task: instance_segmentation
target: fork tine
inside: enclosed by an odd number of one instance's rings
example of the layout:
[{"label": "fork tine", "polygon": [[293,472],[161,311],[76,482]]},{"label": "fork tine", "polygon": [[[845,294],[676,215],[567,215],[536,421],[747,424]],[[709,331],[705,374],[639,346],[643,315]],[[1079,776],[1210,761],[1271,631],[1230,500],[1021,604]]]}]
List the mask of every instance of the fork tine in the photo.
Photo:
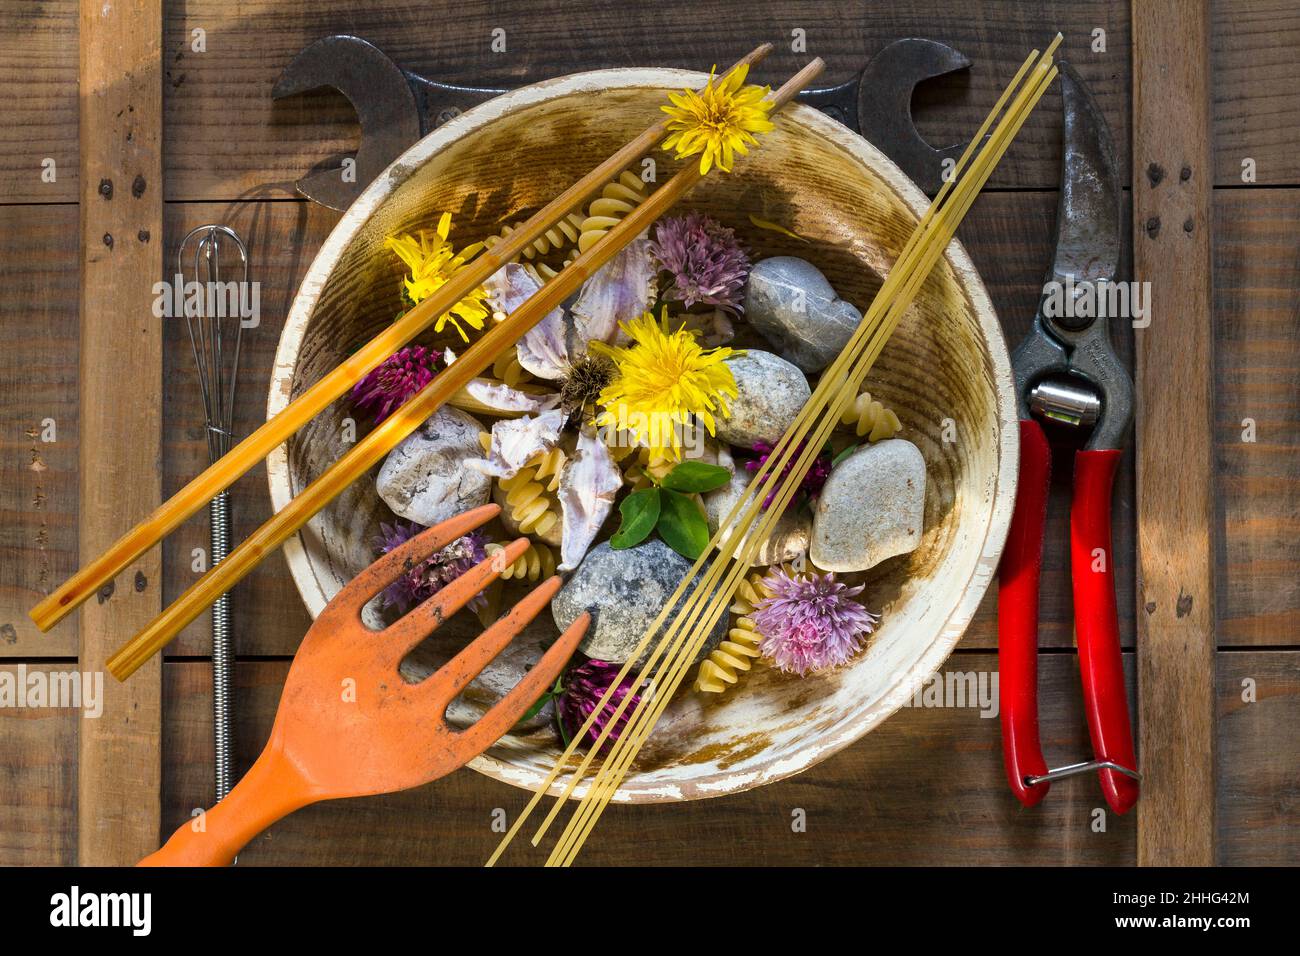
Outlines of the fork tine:
[{"label": "fork tine", "polygon": [[399,661],[425,637],[463,607],[528,550],[530,542],[526,537],[520,537],[496,554],[490,556],[443,587],[432,596],[382,631],[386,649]]},{"label": "fork tine", "polygon": [[395,549],[382,556],[359,574],[330,600],[327,611],[359,614],[366,604],[403,574],[439,550],[500,514],[500,507],[495,504],[488,504],[457,515],[427,529]]},{"label": "fork tine", "polygon": [[433,696],[438,715],[470,683],[551,600],[562,584],[561,578],[557,575],[542,583],[522,599],[517,604],[448,662],[424,682]]},{"label": "fork tine", "polygon": [[520,682],[478,720],[459,735],[459,744],[475,754],[485,750],[508,732],[537,700],[555,681],[585,635],[591,620],[591,614],[584,612],[545,653],[541,659],[524,677]]}]

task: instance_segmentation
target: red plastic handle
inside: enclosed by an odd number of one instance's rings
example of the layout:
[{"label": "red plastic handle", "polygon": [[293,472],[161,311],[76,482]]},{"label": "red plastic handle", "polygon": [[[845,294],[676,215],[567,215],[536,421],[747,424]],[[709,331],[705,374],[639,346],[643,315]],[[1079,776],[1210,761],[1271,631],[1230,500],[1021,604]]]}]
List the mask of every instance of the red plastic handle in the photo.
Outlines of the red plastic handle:
[{"label": "red plastic handle", "polygon": [[1002,727],[1004,759],[1010,788],[1025,807],[1039,804],[1050,788],[1049,784],[1026,785],[1025,777],[1047,773],[1039,737],[1037,693],[1038,612],[1039,578],[1052,455],[1042,428],[1035,420],[1020,420],[1020,469],[1015,509],[999,569],[999,704]]},{"label": "red plastic handle", "polygon": [[[1076,453],[1071,520],[1071,560],[1076,631],[1085,708],[1096,760],[1108,760],[1136,771],[1136,763],[1120,647],[1111,544],[1111,500],[1113,480],[1122,453],[1118,450],[1084,450]],[[1115,812],[1122,815],[1134,805],[1140,793],[1137,780],[1112,770],[1101,770],[1100,775],[1104,797]]]}]

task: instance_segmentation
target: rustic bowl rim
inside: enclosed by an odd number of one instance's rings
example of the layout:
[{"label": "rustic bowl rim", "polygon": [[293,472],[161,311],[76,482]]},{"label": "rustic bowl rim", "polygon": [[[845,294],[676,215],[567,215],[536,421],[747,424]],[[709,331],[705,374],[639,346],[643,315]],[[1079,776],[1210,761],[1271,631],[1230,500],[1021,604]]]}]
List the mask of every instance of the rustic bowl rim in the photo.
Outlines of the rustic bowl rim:
[{"label": "rustic bowl rim", "polygon": [[[994,577],[1010,525],[1018,475],[1019,431],[1009,354],[997,315],[983,282],[959,239],[953,239],[944,254],[971,306],[988,354],[995,390],[998,427],[996,476],[979,558],[941,630],[912,666],[870,707],[845,718],[832,737],[811,743],[794,756],[772,757],[762,770],[720,774],[679,784],[626,782],[613,797],[617,802],[654,803],[706,798],[741,792],[797,775],[855,742],[897,711],[951,655]],[[345,247],[388,197],[439,151],[514,111],[578,93],[643,88],[667,90],[703,86],[708,74],[670,68],[617,68],[571,74],[515,89],[454,117],[412,145],[375,178],[335,225],[305,274],[289,310],[274,358],[267,404],[268,419],[289,404],[296,360],[317,300]],[[785,112],[877,174],[919,220],[929,203],[924,193],[883,153],[858,134],[814,108],[795,103]],[[326,605],[325,589],[316,575],[299,533],[284,543],[284,553],[292,578],[313,619]],[[544,782],[544,775],[493,756],[489,751],[466,765],[495,780],[534,791]],[[273,510],[278,513],[294,497],[286,443],[267,458],[267,475]],[[562,793],[564,777],[549,786],[551,796]],[[581,797],[587,790],[586,781],[575,788],[573,798]]]}]

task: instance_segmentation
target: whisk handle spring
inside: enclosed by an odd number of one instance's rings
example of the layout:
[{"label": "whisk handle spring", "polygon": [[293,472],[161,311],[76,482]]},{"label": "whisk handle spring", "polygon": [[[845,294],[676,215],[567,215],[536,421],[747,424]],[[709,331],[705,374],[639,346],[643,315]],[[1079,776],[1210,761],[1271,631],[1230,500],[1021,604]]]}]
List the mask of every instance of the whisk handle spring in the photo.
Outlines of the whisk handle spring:
[{"label": "whisk handle spring", "polygon": [[[212,606],[213,703],[214,725],[215,791],[218,802],[228,794],[233,784],[230,767],[231,736],[230,732],[231,710],[231,682],[233,667],[233,651],[231,645],[229,595],[224,593]],[[229,551],[231,538],[229,494],[223,491],[209,502],[209,521],[211,562],[214,567],[225,559]]]}]

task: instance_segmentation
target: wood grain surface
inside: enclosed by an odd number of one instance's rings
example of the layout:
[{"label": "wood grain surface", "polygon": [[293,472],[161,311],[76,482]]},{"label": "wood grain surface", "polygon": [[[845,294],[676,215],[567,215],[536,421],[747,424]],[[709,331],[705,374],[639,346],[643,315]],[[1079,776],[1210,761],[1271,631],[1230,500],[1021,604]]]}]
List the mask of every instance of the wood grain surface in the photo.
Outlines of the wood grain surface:
[{"label": "wood grain surface", "polygon": [[[94,559],[160,501],[160,450],[162,339],[160,321],[152,315],[154,277],[161,274],[162,194],[162,114],[159,41],[161,0],[104,5],[98,0],[83,0],[80,82],[81,180],[80,410],[78,543],[81,563]],[[121,865],[133,862],[158,839],[160,774],[161,668],[155,663],[127,685],[106,680],[103,715],[81,721],[78,773],[78,861],[84,865]],[[83,670],[97,671],[123,638],[149,621],[161,608],[161,558],[156,550],[131,565],[80,609],[80,662]]]},{"label": "wood grain surface", "polygon": [[1276,189],[1216,190],[1214,248],[1216,503],[1218,518],[1216,602],[1219,645],[1296,645],[1300,631],[1300,428],[1300,305],[1300,192]]},{"label": "wood grain surface", "polygon": [[1151,324],[1136,336],[1136,408],[1139,630],[1139,728],[1143,799],[1139,802],[1138,860],[1145,865],[1209,865],[1214,859],[1213,702],[1215,640],[1212,284],[1210,150],[1209,4],[1178,0],[1135,0],[1133,7],[1134,67],[1133,204],[1134,276],[1150,284]]},{"label": "wood grain surface", "polygon": [[13,310],[0,325],[0,537],[0,657],[75,657],[78,651],[78,617],[72,616],[58,629],[42,635],[26,615],[29,608],[77,568],[78,459],[78,335],[79,226],[77,205],[0,206],[0,298]]}]

